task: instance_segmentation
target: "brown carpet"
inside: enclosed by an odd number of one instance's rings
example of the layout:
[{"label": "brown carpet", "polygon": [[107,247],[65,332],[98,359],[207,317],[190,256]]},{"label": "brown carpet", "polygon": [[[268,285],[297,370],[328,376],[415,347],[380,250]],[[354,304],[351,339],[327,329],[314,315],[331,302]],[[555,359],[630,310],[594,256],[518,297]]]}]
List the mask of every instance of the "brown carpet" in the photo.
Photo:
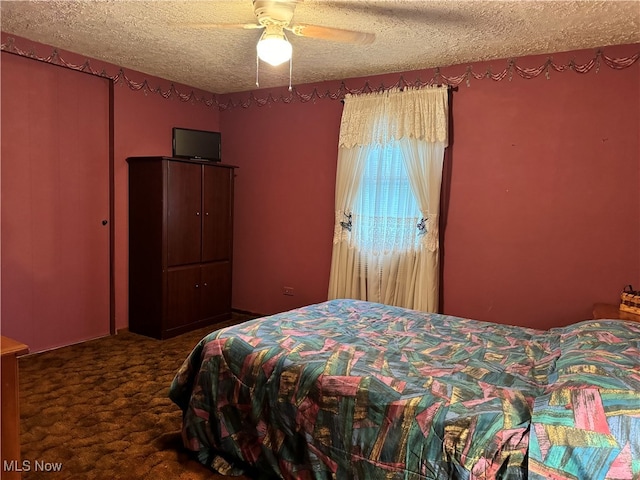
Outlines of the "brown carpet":
[{"label": "brown carpet", "polygon": [[[21,455],[31,468],[23,473],[23,479],[133,480],[138,479],[171,480],[228,479],[199,464],[181,445],[181,411],[167,396],[173,376],[195,344],[205,335],[220,325],[216,325],[161,341],[127,332],[47,352],[19,358],[21,425]],[[34,471],[43,468],[46,462],[51,469],[60,464],[61,472]],[[249,318],[235,315],[232,324]],[[249,477],[234,477],[245,480]]]}]

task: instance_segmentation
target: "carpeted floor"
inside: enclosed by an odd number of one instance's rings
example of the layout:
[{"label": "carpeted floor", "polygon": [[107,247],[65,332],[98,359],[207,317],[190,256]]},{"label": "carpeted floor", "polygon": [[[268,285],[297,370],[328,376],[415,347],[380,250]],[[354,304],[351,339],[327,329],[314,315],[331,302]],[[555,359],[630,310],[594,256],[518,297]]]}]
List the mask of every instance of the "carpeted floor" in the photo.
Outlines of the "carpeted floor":
[{"label": "carpeted floor", "polygon": [[[175,373],[194,345],[217,325],[185,334],[175,338],[161,341],[127,332],[117,335],[20,358],[21,455],[31,468],[23,473],[23,479],[133,480],[138,479],[169,480],[230,479],[216,474],[196,461],[183,449],[180,436],[181,412],[167,397],[168,389]],[[230,323],[237,323],[248,318],[236,315]],[[45,466],[51,470],[62,469],[58,472],[42,470]],[[248,477],[234,477],[241,480]]]}]

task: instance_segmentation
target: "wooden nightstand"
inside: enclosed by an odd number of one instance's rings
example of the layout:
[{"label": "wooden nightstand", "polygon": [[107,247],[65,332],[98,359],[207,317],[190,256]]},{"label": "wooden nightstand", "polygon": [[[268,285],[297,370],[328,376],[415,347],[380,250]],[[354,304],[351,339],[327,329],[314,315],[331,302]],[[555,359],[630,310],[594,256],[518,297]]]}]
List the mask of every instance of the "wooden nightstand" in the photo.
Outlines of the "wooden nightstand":
[{"label": "wooden nightstand", "polygon": [[2,387],[1,394],[2,421],[1,430],[1,452],[0,456],[2,461],[0,477],[2,480],[21,479],[21,472],[14,469],[5,471],[5,463],[14,461],[16,466],[20,465],[20,422],[19,399],[18,368],[17,356],[28,353],[28,346],[9,338],[2,336],[0,338]]},{"label": "wooden nightstand", "polygon": [[602,303],[598,303],[593,306],[593,319],[616,319],[629,320],[633,321],[640,322],[640,316],[629,312],[620,311],[618,305],[608,304]]}]

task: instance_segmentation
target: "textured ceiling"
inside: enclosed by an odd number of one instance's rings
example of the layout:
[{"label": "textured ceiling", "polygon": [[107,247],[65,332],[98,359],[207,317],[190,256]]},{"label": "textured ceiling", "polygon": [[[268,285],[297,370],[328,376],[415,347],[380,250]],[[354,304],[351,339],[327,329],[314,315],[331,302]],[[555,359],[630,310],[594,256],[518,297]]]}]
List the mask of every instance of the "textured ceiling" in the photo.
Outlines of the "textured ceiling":
[{"label": "textured ceiling", "polygon": [[[297,4],[292,22],[371,32],[377,36],[371,45],[354,45],[287,35],[293,46],[293,84],[298,84],[452,65],[477,61],[640,42],[640,1],[590,1],[521,0],[517,1],[450,0],[408,1],[342,1],[304,0]],[[62,0],[28,1],[1,0],[1,31],[215,93],[226,93],[255,89],[256,69],[255,46],[261,30],[198,28],[187,25],[200,22],[223,23],[251,23],[256,21],[251,0],[178,1],[174,0]],[[275,67],[260,63],[260,87],[270,87],[288,84],[288,64]]]}]

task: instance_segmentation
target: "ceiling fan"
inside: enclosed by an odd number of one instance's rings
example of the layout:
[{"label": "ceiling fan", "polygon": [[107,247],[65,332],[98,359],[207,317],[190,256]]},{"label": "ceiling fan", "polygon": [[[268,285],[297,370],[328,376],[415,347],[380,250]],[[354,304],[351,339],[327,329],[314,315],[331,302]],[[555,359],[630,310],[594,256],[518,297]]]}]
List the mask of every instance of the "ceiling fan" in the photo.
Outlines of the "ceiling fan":
[{"label": "ceiling fan", "polygon": [[258,23],[242,24],[196,24],[191,26],[204,28],[265,29],[257,44],[257,54],[260,59],[274,66],[279,65],[291,59],[292,47],[286,36],[285,31],[289,31],[297,36],[322,39],[339,42],[363,45],[373,43],[376,34],[315,25],[301,24],[292,24],[295,8],[302,0],[252,0],[254,12]]}]

